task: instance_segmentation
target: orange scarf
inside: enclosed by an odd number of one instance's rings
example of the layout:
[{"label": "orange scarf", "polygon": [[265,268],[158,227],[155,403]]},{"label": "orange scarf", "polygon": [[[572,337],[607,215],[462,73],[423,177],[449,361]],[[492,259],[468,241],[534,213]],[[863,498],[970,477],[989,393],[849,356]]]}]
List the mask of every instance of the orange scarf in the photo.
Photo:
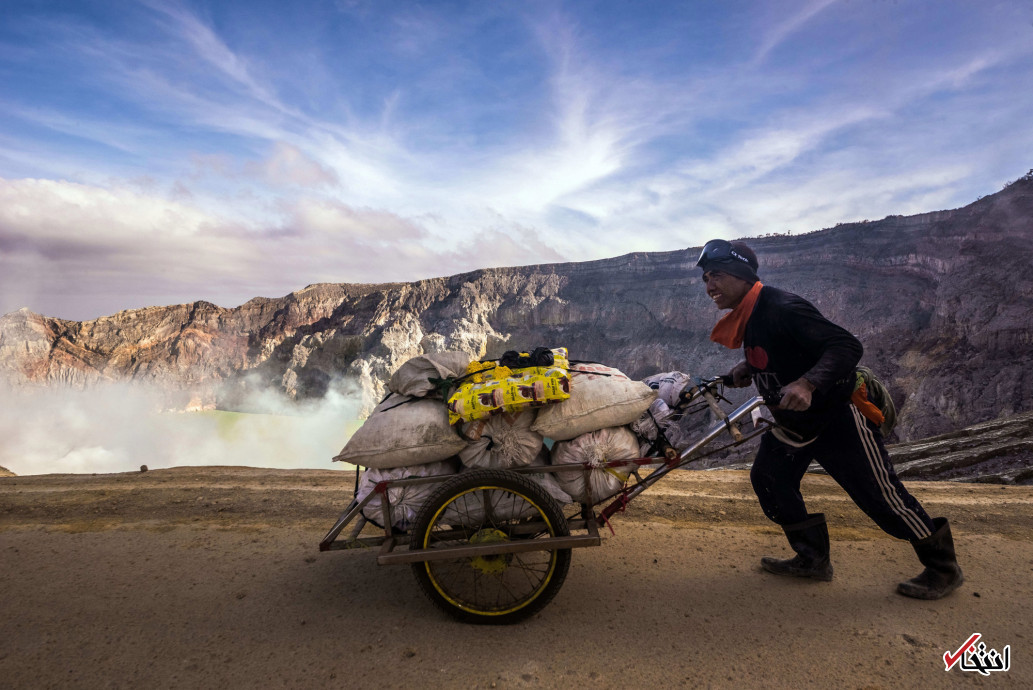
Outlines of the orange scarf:
[{"label": "orange scarf", "polygon": [[734,309],[719,320],[712,331],[710,339],[731,349],[737,349],[742,346],[746,325],[754,309],[762,288],[762,283],[757,281]]}]

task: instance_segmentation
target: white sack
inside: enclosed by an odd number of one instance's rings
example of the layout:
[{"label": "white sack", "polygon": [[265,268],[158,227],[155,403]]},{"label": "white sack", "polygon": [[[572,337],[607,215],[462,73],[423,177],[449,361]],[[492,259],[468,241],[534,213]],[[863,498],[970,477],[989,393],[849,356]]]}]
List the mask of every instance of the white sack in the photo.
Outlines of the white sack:
[{"label": "white sack", "polygon": [[619,370],[599,364],[575,364],[570,369],[570,398],[564,401],[548,405],[540,409],[536,420],[531,428],[546,437],[556,440],[568,440],[594,430],[630,424],[636,421],[657,397],[657,393],[643,382],[631,380]]},{"label": "white sack", "polygon": [[472,360],[472,356],[459,350],[425,354],[409,360],[396,370],[387,383],[387,387],[391,392],[412,397],[423,397],[436,390],[429,380],[431,378],[441,379],[465,375],[467,367]]},{"label": "white sack", "polygon": [[[360,501],[370,494],[380,481],[455,474],[458,466],[454,461],[442,461],[409,467],[370,469],[362,472],[355,498]],[[389,487],[387,493],[392,514],[393,527],[402,530],[409,530],[413,525],[417,514],[432,492],[441,485],[436,482],[411,486]],[[382,494],[375,494],[363,508],[362,513],[369,520],[381,526],[383,521],[382,502]]]},{"label": "white sack", "polygon": [[[484,519],[483,494],[466,494],[444,511],[442,518],[447,524],[471,526],[478,524]],[[540,518],[538,511],[522,500],[512,500],[512,495],[507,492],[499,492],[493,495],[492,515],[497,519],[515,519]],[[560,486],[553,473],[520,473],[525,477],[540,485],[553,500],[562,505],[570,504],[573,500]],[[530,462],[530,466],[546,466],[549,461],[549,450],[542,444],[540,453]]]},{"label": "white sack", "polygon": [[[556,478],[556,473],[550,472],[543,472],[541,473],[532,473],[528,475],[532,480],[540,484],[553,499],[562,505],[573,503],[571,496],[565,492],[559,484]],[[531,466],[545,466],[550,464],[550,451],[543,444],[541,451],[531,464]]]},{"label": "white sack", "polygon": [[690,417],[686,417],[669,408],[663,400],[657,399],[650,406],[646,413],[631,425],[631,429],[639,436],[649,442],[646,448],[658,439],[658,430],[662,430],[669,444],[678,450],[682,450],[693,441],[693,433],[689,427],[693,425],[694,420]]},{"label": "white sack", "polygon": [[693,420],[677,413],[673,408],[677,406],[682,392],[693,384],[692,377],[687,373],[673,371],[647,377],[644,382],[658,392],[658,399],[652,403],[647,411],[631,427],[634,432],[650,443],[643,443],[640,452],[646,452],[658,437],[658,431],[662,430],[669,443],[678,450],[682,450],[693,442],[693,434],[688,427],[693,426]]},{"label": "white sack", "polygon": [[692,377],[688,374],[677,371],[672,371],[651,376],[644,379],[645,383],[658,392],[658,397],[669,407],[677,407],[680,395],[685,388],[692,384]]},{"label": "white sack", "polygon": [[578,465],[577,471],[559,472],[555,475],[560,487],[576,501],[584,503],[587,499],[585,473],[580,465],[587,464],[594,469],[588,471],[588,483],[593,501],[598,502],[618,492],[635,466],[619,468],[600,468],[602,464],[613,461],[638,459],[639,446],[635,434],[625,427],[611,427],[587,433],[569,441],[556,443],[552,451],[552,465]]},{"label": "white sack", "polygon": [[[469,528],[479,526],[485,519],[485,491],[476,491],[462,494],[449,504],[442,514],[441,520],[446,524],[461,526]],[[490,517],[495,520],[525,519],[539,516],[538,512],[531,504],[507,490],[495,489],[486,491],[490,509]],[[460,472],[467,471],[464,467]]]},{"label": "white sack", "polygon": [[462,435],[471,442],[458,454],[463,466],[471,468],[504,469],[528,465],[533,462],[543,446],[543,437],[530,428],[536,417],[536,410],[528,410],[523,412],[498,414],[485,419],[461,424]]},{"label": "white sack", "polygon": [[332,459],[372,468],[389,468],[406,467],[438,461],[455,455],[467,445],[449,424],[447,408],[441,400],[412,398],[393,394],[378,406],[361,427],[354,433],[340,453]]},{"label": "white sack", "polygon": [[669,419],[674,413],[663,399],[657,398],[651,404],[644,414],[630,426],[633,432],[651,442],[654,442],[657,438],[659,428],[664,428]]}]

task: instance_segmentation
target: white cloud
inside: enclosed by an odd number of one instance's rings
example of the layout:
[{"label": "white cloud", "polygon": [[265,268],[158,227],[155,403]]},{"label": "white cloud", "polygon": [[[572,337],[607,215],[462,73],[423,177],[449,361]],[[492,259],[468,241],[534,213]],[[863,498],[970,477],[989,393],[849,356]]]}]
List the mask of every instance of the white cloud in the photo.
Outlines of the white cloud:
[{"label": "white cloud", "polygon": [[[753,65],[761,63],[774,50],[791,36],[797,32],[813,18],[838,0],[811,0],[806,2],[801,10],[770,27],[765,33],[753,58]],[[782,11],[787,5],[780,2],[777,6],[778,11]]]},{"label": "white cloud", "polygon": [[183,7],[171,2],[164,3],[154,2],[148,4],[155,10],[172,19],[180,38],[192,47],[196,55],[227,77],[235,84],[243,88],[248,95],[256,100],[281,112],[297,115],[297,111],[284,105],[276,96],[273,89],[254,75],[253,70],[246,59],[237,54],[217,35],[213,29]]},{"label": "white cloud", "polygon": [[141,234],[169,238],[192,236],[211,218],[186,205],[138,193],[125,188],[106,188],[64,181],[28,179],[14,180],[0,179],[0,230],[8,237],[19,235],[29,242],[59,241],[76,237],[85,244],[107,245],[132,240]]},{"label": "white cloud", "polygon": [[275,186],[288,186],[319,187],[327,185],[337,185],[340,181],[335,173],[293,145],[283,142],[277,142],[271,155],[260,164],[252,167],[259,171],[268,183]]},{"label": "white cloud", "polygon": [[[190,203],[189,196],[178,201],[121,187],[103,188],[67,182],[0,179],[0,311],[5,313],[27,305],[19,300],[31,297],[30,307],[64,318],[92,318],[124,308],[204,299],[231,307],[257,295],[279,296],[314,282],[383,282],[435,277],[483,267],[562,260],[547,240],[531,229],[500,222],[482,231],[453,233],[449,242],[438,241],[423,222],[378,209],[356,208],[327,197],[305,197],[281,203],[278,219],[270,213],[263,222],[250,223],[209,213]],[[76,313],[55,306],[61,295],[75,295]],[[448,233],[447,224],[437,232]],[[431,217],[423,220],[441,225]]]},{"label": "white cloud", "polygon": [[[457,16],[437,7],[408,10],[374,7],[345,19],[370,29],[338,56],[311,31],[303,51],[277,44],[278,55],[299,54],[289,70],[249,45],[232,9],[212,20],[182,4],[150,4],[140,34],[106,26],[53,33],[82,85],[127,106],[117,120],[97,110],[82,114],[52,106],[17,104],[9,117],[24,127],[36,112],[47,130],[102,144],[125,155],[104,160],[48,140],[0,134],[0,168],[51,179],[9,179],[0,183],[4,308],[16,308],[9,295],[52,295],[46,304],[104,294],[104,311],[161,300],[209,299],[228,306],[258,294],[275,296],[312,282],[408,280],[457,272],[491,264],[591,259],[638,250],[665,250],[702,242],[709,236],[815,229],[835,222],[965,203],[1028,169],[1030,89],[1030,46],[1011,19],[989,19],[960,44],[931,43],[931,55],[911,49],[924,35],[923,13],[882,4],[870,13],[848,4],[817,0],[783,7],[757,5],[741,34],[722,34],[716,46],[733,58],[721,64],[697,56],[712,43],[689,47],[679,41],[642,51],[643,39],[619,44],[587,28],[601,25],[574,10],[483,8]],[[853,19],[906,16],[900,36],[852,32]],[[476,44],[504,23],[517,46]],[[39,274],[44,285],[13,285],[17,275]],[[726,15],[718,27],[742,29],[738,15]],[[669,40],[676,33],[654,25],[645,29]],[[684,21],[689,17],[669,10],[654,16]],[[851,38],[841,47],[827,32]]]},{"label": "white cloud", "polygon": [[[397,243],[417,242],[424,238],[426,232],[414,223],[387,212],[368,209],[355,209],[338,201],[325,199],[301,199],[289,209],[289,218],[285,226],[286,233],[296,237],[312,238],[317,242],[333,242],[354,244],[365,243],[390,246]],[[325,249],[334,253],[331,244]]]},{"label": "white cloud", "polygon": [[507,146],[502,154],[490,160],[478,160],[476,169],[462,176],[455,191],[462,195],[467,207],[485,206],[520,223],[546,226],[555,206],[569,207],[588,216],[596,211],[578,202],[598,186],[614,180],[642,159],[644,148],[657,138],[677,131],[686,119],[684,98],[678,91],[681,85],[656,83],[642,75],[622,74],[619,63],[603,64],[585,46],[574,22],[559,13],[550,13],[532,25],[548,61],[548,90],[542,94],[542,108],[526,136]]}]

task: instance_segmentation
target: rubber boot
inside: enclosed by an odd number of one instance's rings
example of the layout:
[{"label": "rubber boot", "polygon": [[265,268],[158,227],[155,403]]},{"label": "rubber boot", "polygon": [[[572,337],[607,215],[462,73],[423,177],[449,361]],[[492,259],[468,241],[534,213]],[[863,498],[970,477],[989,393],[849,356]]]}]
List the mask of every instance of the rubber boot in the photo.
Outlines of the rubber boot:
[{"label": "rubber boot", "polygon": [[833,577],[833,568],[830,561],[830,545],[827,525],[824,514],[809,514],[807,520],[783,527],[791,548],[798,554],[790,559],[783,560],[767,557],[761,558],[761,565],[764,570],[775,574],[814,579],[821,581],[831,581]]},{"label": "rubber boot", "polygon": [[902,595],[914,598],[930,600],[942,598],[958,588],[964,581],[963,574],[957,562],[951,530],[946,518],[934,518],[935,533],[924,539],[913,541],[912,545],[920,561],[926,567],[919,575],[898,585],[897,592]]}]

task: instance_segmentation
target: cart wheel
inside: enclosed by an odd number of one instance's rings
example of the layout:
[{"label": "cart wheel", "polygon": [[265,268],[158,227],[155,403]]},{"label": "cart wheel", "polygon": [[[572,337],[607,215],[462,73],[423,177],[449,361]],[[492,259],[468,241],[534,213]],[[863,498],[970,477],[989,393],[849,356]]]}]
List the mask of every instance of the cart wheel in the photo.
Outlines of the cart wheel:
[{"label": "cart wheel", "polygon": [[[561,509],[542,487],[523,475],[505,470],[475,470],[460,474],[447,481],[430,497],[417,516],[413,527],[410,549],[452,548],[569,535],[569,530]],[[413,572],[425,594],[443,611],[463,622],[489,624],[511,624],[524,619],[541,610],[559,591],[569,568],[571,555],[568,549],[544,550],[461,557],[413,563]]]}]

